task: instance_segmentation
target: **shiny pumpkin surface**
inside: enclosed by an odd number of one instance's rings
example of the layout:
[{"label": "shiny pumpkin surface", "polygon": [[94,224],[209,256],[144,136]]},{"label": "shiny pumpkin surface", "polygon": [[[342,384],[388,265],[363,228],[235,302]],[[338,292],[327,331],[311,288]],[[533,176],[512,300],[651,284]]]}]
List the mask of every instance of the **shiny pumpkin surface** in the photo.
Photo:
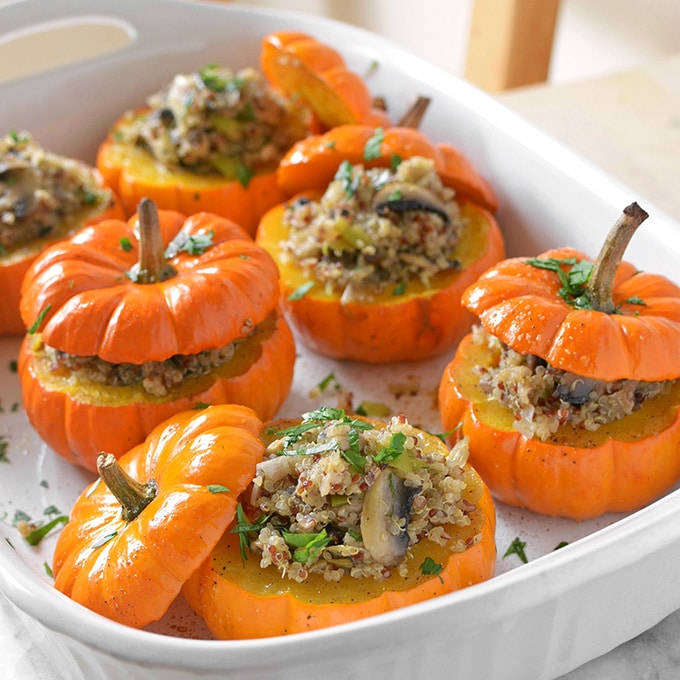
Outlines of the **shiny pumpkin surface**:
[{"label": "shiny pumpkin surface", "polygon": [[677,453],[680,442],[680,384],[675,384],[670,393],[650,399],[630,415],[591,431],[563,424],[547,441],[528,439],[513,428],[514,416],[508,408],[488,398],[480,388],[475,366],[491,367],[498,358],[487,347],[475,344],[469,334],[461,341],[454,358],[445,369],[439,388],[439,405],[443,430],[448,431],[463,422],[459,435],[469,437],[470,460],[488,485],[496,498],[508,504],[527,508],[542,514],[584,519],[605,513],[637,510],[669,490],[680,478],[680,458]]},{"label": "shiny pumpkin surface", "polygon": [[[427,288],[419,281],[410,281],[404,294],[395,296],[389,291],[377,294],[371,302],[350,302],[341,304],[339,295],[328,294],[319,287],[314,287],[300,299],[291,300],[290,295],[308,280],[299,265],[282,261],[280,241],[286,238],[287,228],[283,221],[284,205],[278,206],[267,213],[260,224],[256,240],[258,244],[270,252],[278,264],[281,275],[281,298],[284,311],[305,345],[322,354],[336,358],[358,360],[373,363],[421,359],[433,356],[451,348],[468,329],[474,317],[459,304],[462,293],[483,271],[504,256],[504,246],[499,227],[489,212],[466,202],[461,208],[468,221],[459,244],[451,256],[460,261],[461,268],[437,274]],[[307,191],[309,197],[318,195]]]},{"label": "shiny pumpkin surface", "polygon": [[[478,317],[485,329],[519,353],[538,355],[554,367],[585,377],[608,381],[624,378],[651,381],[680,378],[680,288],[663,276],[640,271],[628,262],[621,262],[614,279],[613,300],[617,308],[616,313],[606,313],[590,309],[577,309],[566,302],[560,294],[561,282],[554,272],[538,268],[528,263],[526,258],[511,258],[492,267],[463,295],[463,304]],[[558,248],[539,255],[540,259],[566,259],[589,260],[585,255],[571,248]],[[630,302],[637,299],[643,303]]]},{"label": "shiny pumpkin surface", "polygon": [[84,491],[73,506],[68,523],[59,535],[53,561],[56,588],[89,609],[120,623],[139,628],[162,617],[179,592],[184,582],[210,552],[234,516],[238,495],[251,480],[264,449],[258,437],[261,422],[251,410],[241,406],[224,405],[178,414],[155,429],[143,443],[129,451],[118,463],[140,485],[153,481],[157,488],[155,498],[133,519],[125,522],[121,513],[121,504],[101,479],[97,480]]},{"label": "shiny pumpkin surface", "polygon": [[[297,142],[282,159],[277,170],[278,181],[281,188],[290,195],[311,189],[324,189],[333,178],[341,162],[347,160],[353,165],[360,164],[367,168],[378,167],[389,167],[394,158],[405,159],[420,156],[434,160],[436,170],[445,186],[455,190],[459,196],[479,205],[493,213],[498,209],[498,200],[492,188],[466,156],[449,144],[431,142],[421,131],[408,127],[396,126],[389,128],[378,128],[374,125],[340,125],[320,135],[311,136]],[[378,152],[366,156],[366,146],[369,141],[380,139]]]}]

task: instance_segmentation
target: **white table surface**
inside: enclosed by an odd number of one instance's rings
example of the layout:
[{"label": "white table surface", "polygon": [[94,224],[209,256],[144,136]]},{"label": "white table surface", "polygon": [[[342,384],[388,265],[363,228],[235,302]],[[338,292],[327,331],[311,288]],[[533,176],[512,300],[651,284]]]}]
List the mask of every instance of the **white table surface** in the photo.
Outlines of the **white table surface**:
[{"label": "white table surface", "polygon": [[[639,190],[640,202],[645,208],[645,199],[680,222],[680,191],[677,186],[680,175],[680,55],[628,72],[595,80],[556,87],[533,87],[504,94],[498,97],[505,104],[539,127],[593,161],[613,176]],[[599,658],[591,661],[564,676],[559,680],[665,680],[680,677],[680,610],[668,617],[650,630]],[[54,668],[44,645],[44,631],[27,620],[0,594],[0,680],[72,680]]]}]

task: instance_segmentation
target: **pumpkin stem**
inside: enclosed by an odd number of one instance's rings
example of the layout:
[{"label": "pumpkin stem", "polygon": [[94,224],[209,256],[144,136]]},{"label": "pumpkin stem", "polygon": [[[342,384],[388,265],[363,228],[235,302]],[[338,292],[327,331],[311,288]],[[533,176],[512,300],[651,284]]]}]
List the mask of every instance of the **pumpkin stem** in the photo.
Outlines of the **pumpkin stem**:
[{"label": "pumpkin stem", "polygon": [[177,274],[176,270],[166,262],[157,207],[153,201],[147,198],[143,198],[138,205],[139,245],[139,260],[131,277],[136,283],[147,284],[166,280]]},{"label": "pumpkin stem", "polygon": [[123,519],[127,522],[133,521],[157,495],[157,484],[153,481],[144,484],[135,480],[127,474],[119,464],[113,454],[102,452],[97,456],[97,468],[100,476],[109,490],[114,495],[121,505]]},{"label": "pumpkin stem", "polygon": [[613,299],[614,280],[625,250],[638,227],[647,219],[648,214],[635,202],[625,208],[617,221],[608,234],[595,263],[588,282],[587,292],[590,303],[593,309],[611,314],[617,309]]},{"label": "pumpkin stem", "polygon": [[423,118],[431,102],[430,97],[418,96],[416,99],[406,111],[398,122],[396,126],[418,129]]}]

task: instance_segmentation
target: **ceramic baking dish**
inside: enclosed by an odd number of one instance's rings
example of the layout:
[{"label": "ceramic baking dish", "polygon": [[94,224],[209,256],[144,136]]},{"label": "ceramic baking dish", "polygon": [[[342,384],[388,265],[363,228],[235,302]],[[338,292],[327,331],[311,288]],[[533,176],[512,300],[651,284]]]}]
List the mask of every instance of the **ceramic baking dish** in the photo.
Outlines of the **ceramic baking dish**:
[{"label": "ceramic baking dish", "polygon": [[[36,630],[59,678],[236,678],[244,680],[330,676],[337,678],[483,678],[487,680],[548,680],[562,674],[647,629],[680,606],[680,523],[680,497],[676,491],[632,516],[612,515],[581,523],[544,518],[498,504],[498,575],[484,584],[382,616],[303,635],[253,641],[213,641],[180,600],[163,620],[141,632],[123,627],[81,608],[54,590],[44,565],[52,560],[53,537],[33,549],[22,540],[9,521],[18,508],[36,517],[50,504],[65,512],[91,477],[51,454],[31,430],[22,411],[10,408],[21,400],[17,378],[9,366],[17,354],[18,339],[0,339],[0,434],[8,443],[9,464],[3,464],[0,477],[0,533],[0,588]],[[385,96],[391,111],[403,111],[418,93],[434,100],[421,129],[434,140],[449,141],[463,150],[494,186],[502,203],[498,216],[510,253],[533,255],[551,246],[570,245],[593,254],[623,207],[636,199],[652,216],[632,242],[626,257],[641,267],[674,277],[680,254],[680,226],[637,195],[509,112],[485,94],[377,36],[352,26],[300,14],[260,10],[237,5],[166,0],[65,0],[59,3],[19,0],[0,5],[0,47],[51,26],[102,27],[124,34],[124,43],[96,56],[0,84],[0,133],[26,128],[48,149],[90,161],[111,122],[124,110],[137,105],[176,74],[216,62],[236,68],[258,63],[260,39],[269,32],[290,29],[306,32],[336,47],[356,72],[369,73],[372,92]],[[280,414],[292,416],[319,404],[309,392],[329,372],[359,400],[382,401],[436,432],[440,428],[433,399],[447,356],[423,363],[370,368],[323,359],[301,349],[292,392]],[[515,536],[525,542],[529,563],[502,555]]]}]

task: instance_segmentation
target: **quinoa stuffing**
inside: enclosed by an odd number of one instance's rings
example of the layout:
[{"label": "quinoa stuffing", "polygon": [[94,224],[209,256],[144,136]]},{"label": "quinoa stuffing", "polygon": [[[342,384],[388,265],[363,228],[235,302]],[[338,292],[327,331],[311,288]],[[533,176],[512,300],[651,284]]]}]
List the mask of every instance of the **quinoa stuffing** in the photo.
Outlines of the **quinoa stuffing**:
[{"label": "quinoa stuffing", "polygon": [[256,70],[247,68],[237,71],[211,64],[197,72],[176,75],[166,88],[148,97],[146,110],[128,112],[115,129],[115,140],[144,147],[159,163],[169,168],[180,167],[201,174],[219,174],[247,185],[250,177],[255,172],[273,170],[290,146],[307,134],[303,113],[275,91]]},{"label": "quinoa stuffing", "polygon": [[648,382],[625,379],[608,382],[582,377],[553,367],[537,356],[517,353],[481,327],[476,325],[473,330],[473,338],[476,343],[487,346],[499,359],[493,367],[480,367],[476,369],[480,379],[480,387],[492,398],[510,409],[515,417],[514,427],[528,438],[537,438],[544,441],[556,432],[561,425],[568,424],[591,431],[597,430],[600,426],[623,418],[639,408],[646,400],[670,391],[675,381]]},{"label": "quinoa stuffing", "polygon": [[289,204],[284,216],[284,222],[289,232],[288,237],[282,244],[282,259],[287,262],[295,262],[330,294],[341,294],[342,300],[367,299],[384,291],[406,286],[412,279],[418,279],[427,285],[437,273],[460,266],[453,254],[464,225],[454,191],[443,185],[431,159],[416,157],[401,161],[395,169],[381,168],[368,169],[344,161],[319,201],[313,201],[303,197]]},{"label": "quinoa stuffing", "polygon": [[467,440],[461,440],[452,450],[434,437],[411,425],[404,416],[394,416],[386,423],[376,424],[360,418],[348,416],[340,409],[324,407],[305,414],[293,426],[271,433],[275,438],[268,446],[263,461],[257,466],[250,503],[259,518],[255,524],[241,523],[235,529],[263,568],[274,565],[283,577],[302,583],[312,574],[321,574],[326,581],[339,581],[343,578],[386,580],[395,571],[404,578],[409,574],[408,550],[421,540],[428,539],[454,552],[463,552],[471,542],[452,539],[448,532],[451,526],[469,526],[476,506],[465,499],[464,467],[467,459]]},{"label": "quinoa stuffing", "polygon": [[46,150],[35,141],[30,133],[22,131],[11,133],[0,138],[0,253],[5,253],[29,244],[37,239],[66,237],[73,228],[74,222],[87,212],[102,212],[112,200],[111,192],[101,186],[97,171],[83,162],[61,156]]}]

